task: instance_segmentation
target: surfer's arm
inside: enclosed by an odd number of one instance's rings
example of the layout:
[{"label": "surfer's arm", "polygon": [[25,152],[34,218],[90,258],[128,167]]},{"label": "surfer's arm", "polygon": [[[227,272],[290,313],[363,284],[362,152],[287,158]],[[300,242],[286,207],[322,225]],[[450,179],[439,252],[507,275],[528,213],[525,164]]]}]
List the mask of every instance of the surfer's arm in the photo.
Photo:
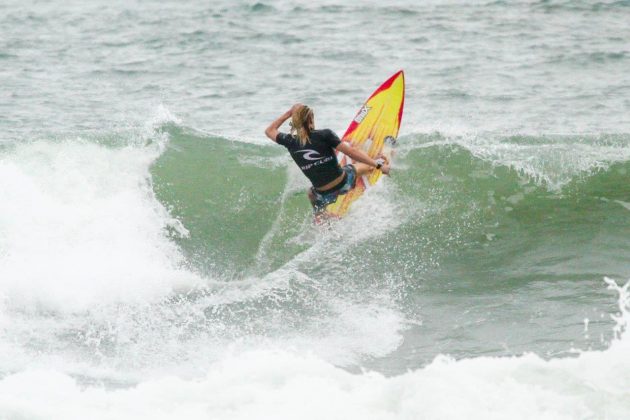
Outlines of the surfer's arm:
[{"label": "surfer's arm", "polygon": [[279,132],[279,129],[286,120],[290,118],[295,108],[301,104],[296,104],[291,107],[291,109],[287,111],[275,120],[266,128],[265,133],[268,138],[275,142]]},{"label": "surfer's arm", "polygon": [[[346,142],[342,142],[337,146],[336,150],[341,152],[348,156],[354,160],[365,164],[373,168],[377,168],[379,162],[371,158],[367,153],[360,149],[356,148],[352,146]],[[389,165],[385,159],[385,163],[381,167],[382,173],[389,174]]]}]

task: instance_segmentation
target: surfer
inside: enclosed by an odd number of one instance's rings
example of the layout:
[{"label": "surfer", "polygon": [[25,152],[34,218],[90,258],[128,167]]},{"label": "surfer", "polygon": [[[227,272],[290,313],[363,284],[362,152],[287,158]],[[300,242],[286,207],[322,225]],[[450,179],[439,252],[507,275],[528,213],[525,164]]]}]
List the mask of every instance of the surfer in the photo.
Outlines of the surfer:
[{"label": "surfer", "polygon": [[[378,168],[385,174],[389,174],[390,168],[386,158],[382,155],[373,160],[367,153],[344,142],[330,129],[315,130],[314,114],[311,108],[298,102],[269,125],[265,131],[266,136],[277,143],[287,148],[295,162],[312,184],[308,192],[308,196],[315,212],[320,214],[328,204],[334,203],[339,195],[347,193],[355,186],[357,178],[365,175]],[[336,156],[336,150],[343,153],[359,163],[340,166]],[[291,128],[290,133],[283,133],[278,130],[285,121],[291,118]]]}]

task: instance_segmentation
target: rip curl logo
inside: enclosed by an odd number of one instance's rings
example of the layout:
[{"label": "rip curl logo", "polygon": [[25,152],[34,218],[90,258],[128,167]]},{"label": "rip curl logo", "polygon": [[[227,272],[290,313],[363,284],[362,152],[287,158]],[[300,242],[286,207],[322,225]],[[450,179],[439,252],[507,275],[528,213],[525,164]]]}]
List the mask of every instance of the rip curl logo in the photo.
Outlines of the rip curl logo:
[{"label": "rip curl logo", "polygon": [[354,119],[355,122],[357,123],[361,123],[365,118],[369,112],[371,108],[366,105],[364,105],[360,110]]},{"label": "rip curl logo", "polygon": [[306,149],[304,150],[300,150],[299,152],[303,153],[303,158],[310,161],[315,161],[319,160],[323,158],[320,153],[315,150],[310,149]]},{"label": "rip curl logo", "polygon": [[302,158],[306,161],[311,161],[311,163],[299,166],[304,172],[318,166],[325,164],[335,159],[335,156],[322,156],[318,151],[310,149],[297,150],[297,152],[302,153]]}]

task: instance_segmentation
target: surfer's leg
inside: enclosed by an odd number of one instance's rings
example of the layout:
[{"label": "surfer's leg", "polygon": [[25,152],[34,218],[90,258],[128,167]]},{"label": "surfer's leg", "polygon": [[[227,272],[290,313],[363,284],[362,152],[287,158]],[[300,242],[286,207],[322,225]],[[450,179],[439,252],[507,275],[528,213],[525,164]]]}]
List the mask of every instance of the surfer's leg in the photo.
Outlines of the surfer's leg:
[{"label": "surfer's leg", "polygon": [[323,213],[323,212],[325,208],[325,204],[320,201],[313,190],[313,188],[309,188],[307,193],[308,197],[309,200],[312,206],[314,214],[318,214]]},{"label": "surfer's leg", "polygon": [[359,178],[370,173],[374,170],[374,167],[368,165],[363,163],[355,163],[354,165],[356,170],[356,174],[357,178]]},{"label": "surfer's leg", "polygon": [[314,209],[316,205],[316,198],[312,189],[313,188],[309,188],[307,192],[308,198]]}]

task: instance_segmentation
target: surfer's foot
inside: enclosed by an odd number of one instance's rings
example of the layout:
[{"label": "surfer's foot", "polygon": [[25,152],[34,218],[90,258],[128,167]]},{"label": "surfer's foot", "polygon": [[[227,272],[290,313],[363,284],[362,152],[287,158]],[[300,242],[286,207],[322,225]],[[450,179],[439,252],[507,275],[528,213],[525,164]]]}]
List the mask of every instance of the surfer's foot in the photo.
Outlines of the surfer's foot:
[{"label": "surfer's foot", "polygon": [[325,224],[330,221],[330,216],[327,212],[323,211],[313,212],[313,223],[316,225],[320,225],[320,226]]}]

